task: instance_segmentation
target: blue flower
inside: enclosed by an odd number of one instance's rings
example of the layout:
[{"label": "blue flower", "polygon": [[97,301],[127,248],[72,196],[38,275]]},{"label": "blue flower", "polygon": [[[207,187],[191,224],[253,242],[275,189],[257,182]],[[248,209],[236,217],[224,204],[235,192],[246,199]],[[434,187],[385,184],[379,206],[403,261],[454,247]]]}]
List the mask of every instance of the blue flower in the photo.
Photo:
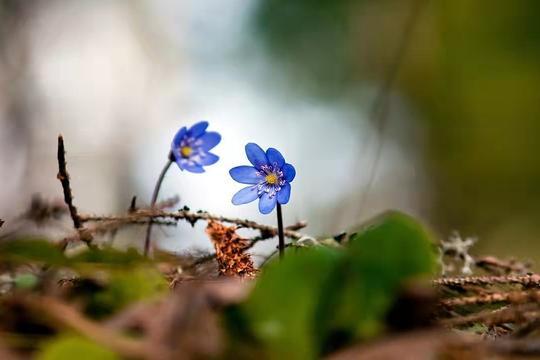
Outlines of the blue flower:
[{"label": "blue flower", "polygon": [[275,208],[276,203],[285,204],[289,201],[291,190],[290,182],[295,178],[296,172],[295,168],[290,164],[286,163],[284,158],[280,152],[274,148],[270,148],[265,152],[256,144],[250,143],[245,146],[246,156],[253,166],[239,166],[231,169],[229,173],[234,180],[240,183],[251,185],[236,193],[231,200],[234,205],[246,204],[259,198],[259,211],[263,214],[268,214]]},{"label": "blue flower", "polygon": [[218,155],[208,152],[213,148],[221,141],[221,135],[216,132],[207,132],[208,122],[202,121],[194,125],[189,129],[183,127],[176,133],[171,146],[171,159],[177,163],[181,170],[186,170],[195,173],[202,173],[206,170],[202,167],[214,164],[219,160]]}]

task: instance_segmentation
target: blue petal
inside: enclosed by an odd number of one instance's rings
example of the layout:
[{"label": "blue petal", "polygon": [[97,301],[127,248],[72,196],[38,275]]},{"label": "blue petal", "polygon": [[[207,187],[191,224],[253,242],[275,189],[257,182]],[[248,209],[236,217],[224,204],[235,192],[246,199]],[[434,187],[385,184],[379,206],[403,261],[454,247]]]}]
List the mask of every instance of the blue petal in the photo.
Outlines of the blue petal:
[{"label": "blue petal", "polygon": [[290,164],[286,163],[282,168],[282,169],[284,173],[284,179],[288,182],[292,182],[296,175],[296,171],[294,167]]},{"label": "blue petal", "polygon": [[188,134],[192,137],[197,138],[202,135],[203,135],[205,131],[209,124],[205,121],[203,121],[195,124],[188,130]]},{"label": "blue petal", "polygon": [[287,204],[290,198],[291,188],[290,184],[289,183],[285,183],[287,184],[283,185],[277,196],[277,201],[281,204]]},{"label": "blue petal", "polygon": [[182,171],[184,170],[184,166],[187,162],[187,160],[175,155],[176,160],[175,161],[178,166]]},{"label": "blue petal", "polygon": [[184,126],[176,133],[173,139],[172,145],[171,146],[173,149],[179,147],[180,145],[180,143],[185,136],[187,132],[187,130],[185,126]]},{"label": "blue petal", "polygon": [[269,163],[272,165],[276,164],[278,168],[282,168],[285,163],[285,160],[281,153],[277,150],[273,148],[269,148],[266,152],[266,155]]},{"label": "blue petal", "polygon": [[271,196],[267,193],[265,191],[261,197],[259,203],[259,211],[263,214],[269,214],[275,208],[276,204],[276,196]]},{"label": "blue petal", "polygon": [[258,197],[258,190],[257,186],[251,186],[244,188],[236,193],[233,197],[231,202],[235,205],[239,205],[248,203],[253,201],[257,199]]},{"label": "blue petal", "polygon": [[256,168],[260,168],[263,165],[269,164],[265,153],[257,144],[253,143],[248,143],[245,147],[246,154],[248,159]]},{"label": "blue petal", "polygon": [[181,168],[183,167],[184,170],[194,173],[203,173],[205,172],[204,168],[200,165],[190,161],[186,161],[184,164],[183,162]]},{"label": "blue petal", "polygon": [[215,164],[219,160],[219,156],[216,155],[212,153],[205,153],[202,157],[200,161],[198,163],[201,165],[206,166]]},{"label": "blue petal", "polygon": [[199,145],[203,150],[208,151],[215,147],[217,145],[218,145],[221,140],[221,136],[219,133],[215,132],[207,132],[198,139],[197,140],[196,144],[200,144]]},{"label": "blue petal", "polygon": [[256,168],[249,166],[240,166],[230,169],[229,173],[232,178],[236,181],[240,183],[249,184],[255,184],[259,183],[262,179],[261,175],[258,172]]}]

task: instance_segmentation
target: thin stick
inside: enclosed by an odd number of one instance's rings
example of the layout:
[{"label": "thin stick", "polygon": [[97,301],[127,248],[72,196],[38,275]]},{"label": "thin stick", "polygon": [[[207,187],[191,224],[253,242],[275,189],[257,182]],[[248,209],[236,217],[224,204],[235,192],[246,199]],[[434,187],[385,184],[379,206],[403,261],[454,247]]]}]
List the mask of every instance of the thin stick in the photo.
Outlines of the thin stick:
[{"label": "thin stick", "polygon": [[69,210],[75,229],[79,229],[82,228],[82,223],[78,215],[77,209],[73,203],[73,197],[72,192],[70,186],[70,178],[67,169],[65,157],[65,151],[63,139],[62,135],[59,135],[58,137],[57,160],[58,158],[59,171],[57,175],[58,180],[60,180],[63,190],[64,196],[64,200]]},{"label": "thin stick", "polygon": [[[83,224],[76,208],[73,203],[73,197],[70,185],[70,179],[66,164],[64,143],[62,135],[58,135],[58,140],[57,155],[59,170],[57,177],[60,181],[63,189],[64,197],[64,201],[68,207],[74,227],[77,231],[78,239],[84,242],[91,248],[93,238],[92,234],[83,227]],[[65,250],[70,242],[65,238],[60,244],[61,248]]]},{"label": "thin stick", "polygon": [[[161,172],[159,176],[156,184],[154,189],[151,201],[151,208],[154,207],[157,200],[162,183],[167,172],[172,164],[174,159],[171,151],[168,160]],[[153,222],[152,220],[148,224],[146,235],[144,247],[144,256],[148,256],[150,248],[151,240],[151,233]]]},{"label": "thin stick", "polygon": [[[258,230],[263,234],[265,239],[278,235],[278,229],[272,226],[261,224],[251,220],[227,217],[213,214],[203,211],[194,212],[186,210],[180,210],[176,212],[167,212],[156,209],[141,209],[132,214],[116,216],[107,216],[81,215],[82,222],[91,222],[116,221],[129,223],[139,219],[184,219],[193,224],[199,220],[208,221],[216,221],[229,223],[238,225],[240,227]],[[284,232],[284,236],[291,239],[298,240],[306,236],[300,232],[286,229]],[[296,223],[293,227],[298,227]]]},{"label": "thin stick", "polygon": [[427,0],[417,0],[408,17],[400,35],[401,37],[394,55],[389,66],[388,71],[376,96],[369,116],[373,121],[378,131],[378,141],[374,158],[369,171],[369,177],[361,196],[359,213],[362,214],[366,206],[366,203],[377,173],[385,138],[385,131],[387,126],[390,103],[390,92],[397,77],[404,58],[411,43],[415,27],[425,4]]},{"label": "thin stick", "polygon": [[24,304],[33,310],[52,318],[54,327],[66,327],[75,331],[104,346],[129,358],[151,358],[154,352],[150,351],[152,345],[146,341],[130,338],[122,334],[109,329],[87,318],[75,308],[51,297],[32,297],[22,299]]},{"label": "thin stick", "polygon": [[478,305],[497,303],[514,303],[514,304],[530,302],[536,302],[540,301],[540,290],[535,290],[533,291],[523,291],[503,292],[483,294],[474,296],[461,297],[441,300],[441,305],[448,307]]},{"label": "thin stick", "polygon": [[277,217],[278,229],[279,247],[279,251],[280,259],[283,259],[284,256],[285,246],[283,223],[281,204],[277,203]]},{"label": "thin stick", "polygon": [[515,275],[493,276],[472,276],[468,277],[446,278],[442,278],[433,280],[433,285],[444,286],[453,286],[474,285],[478,285],[482,286],[486,285],[503,284],[519,284],[525,286],[540,286],[540,274],[531,274],[529,275]]}]

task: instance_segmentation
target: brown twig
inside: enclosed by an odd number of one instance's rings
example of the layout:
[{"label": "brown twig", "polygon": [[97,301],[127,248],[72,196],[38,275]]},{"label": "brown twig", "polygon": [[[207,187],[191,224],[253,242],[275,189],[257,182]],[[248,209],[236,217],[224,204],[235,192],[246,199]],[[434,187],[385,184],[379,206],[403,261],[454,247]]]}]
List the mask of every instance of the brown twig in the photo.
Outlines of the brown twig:
[{"label": "brown twig", "polygon": [[500,274],[502,273],[507,274],[526,274],[530,269],[531,265],[527,263],[524,263],[512,260],[506,261],[499,259],[493,256],[484,256],[480,257],[475,257],[475,266],[483,269],[488,272]]},{"label": "brown twig", "polygon": [[533,291],[523,291],[501,292],[471,296],[440,300],[441,305],[448,307],[475,305],[479,305],[503,302],[516,304],[530,302],[536,302],[540,301],[540,290]]},{"label": "brown twig", "polygon": [[526,304],[513,307],[507,307],[493,311],[484,311],[479,313],[458,317],[446,319],[440,321],[441,325],[449,327],[462,326],[477,323],[482,323],[487,326],[491,326],[505,323],[529,321],[540,318],[540,313],[536,304]]},{"label": "brown twig", "polygon": [[540,286],[540,274],[528,274],[526,275],[514,275],[492,276],[475,276],[465,277],[443,278],[433,280],[433,284],[437,286],[453,286],[476,285],[480,285],[511,284],[517,284],[529,287],[534,286]]},{"label": "brown twig", "polygon": [[79,229],[82,228],[82,223],[78,215],[77,209],[73,203],[73,197],[72,192],[70,186],[70,179],[66,164],[64,143],[62,135],[58,135],[58,146],[57,155],[59,170],[57,177],[60,181],[63,189],[64,196],[64,200],[69,210],[75,229]]},{"label": "brown twig", "polygon": [[28,296],[23,299],[23,303],[42,314],[44,313],[54,319],[55,325],[59,325],[72,329],[94,341],[109,348],[120,354],[129,358],[151,358],[150,350],[146,343],[140,340],[129,338],[107,328],[87,318],[74,308],[55,299],[50,297],[34,297]]},{"label": "brown twig", "polygon": [[[198,220],[209,221],[213,221],[224,222],[237,225],[241,227],[248,228],[261,231],[261,233],[270,235],[268,237],[273,237],[277,235],[278,229],[275,227],[257,223],[257,222],[245,219],[234,218],[211,214],[203,211],[194,212],[187,210],[180,210],[176,212],[167,212],[156,209],[139,210],[132,214],[116,216],[103,216],[83,215],[79,216],[82,222],[118,221],[127,223],[135,220],[146,219],[177,219],[175,220],[183,219],[194,225]],[[286,229],[283,234],[287,237],[296,240],[301,239],[304,235],[296,231]]]},{"label": "brown twig", "polygon": [[[84,242],[90,247],[93,239],[92,234],[84,228],[81,220],[78,214],[77,208],[73,205],[73,197],[70,185],[70,179],[66,164],[64,143],[62,135],[58,135],[58,142],[57,155],[59,170],[57,177],[60,181],[63,189],[64,197],[64,201],[68,207],[74,227],[77,230],[79,239]],[[60,243],[64,250],[70,242],[64,240]]]}]

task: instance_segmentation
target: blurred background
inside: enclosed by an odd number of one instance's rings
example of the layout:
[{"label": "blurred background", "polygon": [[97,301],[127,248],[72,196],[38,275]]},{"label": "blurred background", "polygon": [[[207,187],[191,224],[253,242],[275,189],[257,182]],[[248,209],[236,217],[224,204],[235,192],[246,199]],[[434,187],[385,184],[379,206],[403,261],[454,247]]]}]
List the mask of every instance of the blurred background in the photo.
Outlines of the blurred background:
[{"label": "blurred background", "polygon": [[[274,217],[259,215],[255,203],[235,208],[229,201],[241,185],[229,178],[228,168],[247,163],[243,148],[247,141],[278,148],[297,169],[291,201],[284,210],[285,222],[308,220],[307,233],[320,236],[357,228],[366,219],[386,209],[400,209],[423,219],[443,239],[454,230],[480,238],[474,252],[540,261],[538,238],[540,234],[540,120],[540,2],[533,0],[254,0],[184,0],[134,1],[0,0],[0,217],[8,223],[27,208],[33,194],[38,193],[47,199],[61,198],[61,187],[57,179],[56,142],[59,132],[64,135],[76,204],[82,212],[99,214],[125,211],[133,195],[148,203],[157,176],[164,165],[172,137],[179,127],[208,119],[211,129],[222,133],[223,141],[214,151],[222,160],[200,176],[171,168],[160,196],[180,195],[182,206],[274,224]],[[195,230],[183,223],[174,229],[155,230],[154,235],[166,249],[211,249],[200,222]],[[119,235],[127,242],[142,245],[144,228]]]}]

